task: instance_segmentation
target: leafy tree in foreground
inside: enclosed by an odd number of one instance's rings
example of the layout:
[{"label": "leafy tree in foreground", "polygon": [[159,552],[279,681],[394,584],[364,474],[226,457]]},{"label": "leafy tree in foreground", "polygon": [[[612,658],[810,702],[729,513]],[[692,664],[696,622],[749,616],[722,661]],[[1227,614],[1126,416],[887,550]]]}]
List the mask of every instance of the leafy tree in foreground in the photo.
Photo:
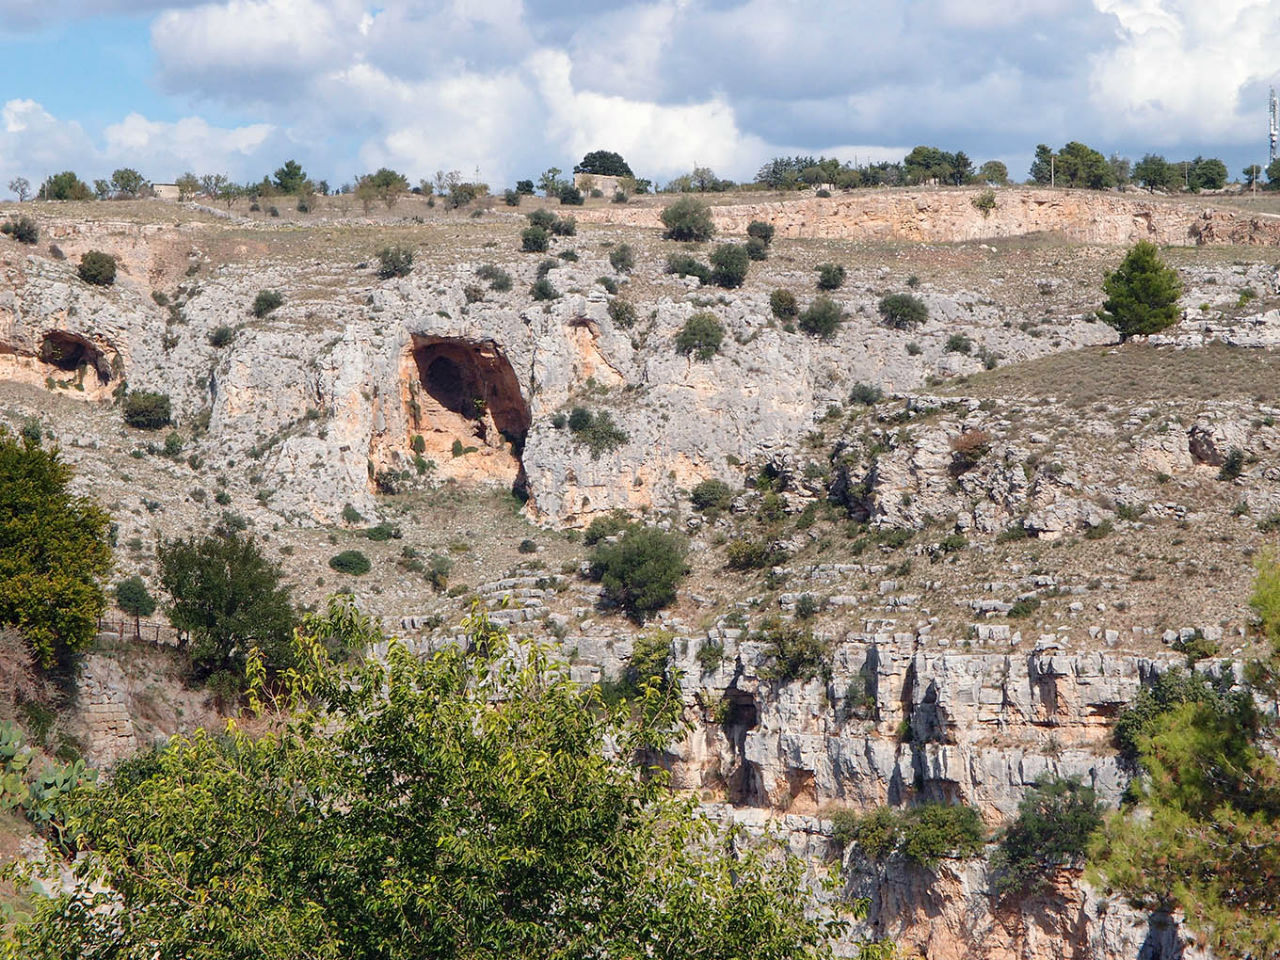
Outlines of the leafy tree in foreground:
[{"label": "leafy tree in foreground", "polygon": [[280,585],[281,569],[264,556],[252,537],[228,531],[203,537],[173,540],[162,544],[158,552],[160,584],[171,601],[165,609],[174,627],[190,633],[190,655],[194,677],[202,681],[220,673],[219,683],[244,677],[250,650],[259,649],[268,669],[275,671],[291,665],[290,640],[296,620],[287,587]]},{"label": "leafy tree in foreground", "polygon": [[68,660],[69,655],[87,646],[96,635],[98,619],[107,602],[100,581],[111,565],[111,551],[108,542],[109,516],[88,498],[70,496],[67,488],[73,472],[60,458],[57,450],[44,450],[37,440],[16,438],[0,427],[0,624],[17,628],[29,644],[38,663],[45,669]]},{"label": "leafy tree in foreground", "polygon": [[1182,292],[1182,285],[1175,270],[1167,266],[1160,258],[1156,247],[1148,241],[1139,241],[1128,253],[1117,269],[1105,276],[1103,287],[1107,297],[1102,309],[1102,319],[1119,331],[1122,341],[1136,335],[1156,333],[1177,322],[1179,315],[1177,302]]},{"label": "leafy tree in foreground", "polygon": [[[695,801],[674,797],[660,768],[638,777],[634,761],[666,746],[677,732],[681,698],[666,687],[644,683],[639,710],[605,705],[596,686],[582,687],[537,647],[510,657],[508,637],[479,615],[466,624],[470,642],[422,659],[395,643],[384,658],[341,671],[329,665],[319,644],[339,633],[351,645],[366,645],[384,638],[351,608],[332,603],[327,616],[307,618],[298,639],[297,662],[315,665],[293,679],[289,700],[295,711],[256,737],[233,725],[225,738],[199,733],[123,765],[109,785],[74,798],[69,831],[93,855],[76,860],[76,884],[51,897],[36,897],[33,916],[15,929],[12,958],[184,957],[193,960],[416,960],[423,957],[478,960],[512,957],[609,960],[680,956],[705,960],[801,960],[830,956],[829,940],[847,928],[843,920],[810,917],[802,864],[778,846],[718,830],[697,813]],[[869,945],[864,957],[888,957],[888,946]]]}]

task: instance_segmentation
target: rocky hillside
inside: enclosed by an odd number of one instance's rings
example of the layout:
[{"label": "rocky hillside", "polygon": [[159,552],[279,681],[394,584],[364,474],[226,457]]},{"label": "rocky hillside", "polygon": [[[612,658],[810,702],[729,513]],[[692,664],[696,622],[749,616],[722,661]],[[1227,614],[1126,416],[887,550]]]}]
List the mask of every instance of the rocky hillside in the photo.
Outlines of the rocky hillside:
[{"label": "rocky hillside", "polygon": [[[1280,530],[1280,301],[1271,220],[1147,199],[1009,190],[985,219],[967,191],[901,192],[715,209],[722,235],[738,240],[750,218],[774,221],[779,235],[740,288],[723,289],[667,272],[668,256],[710,250],[660,239],[653,207],[589,206],[545,254],[520,253],[524,210],[282,223],[155,203],[84,207],[33,206],[42,237],[35,248],[0,239],[0,421],[47,431],[118,525],[117,573],[153,577],[157,542],[222,521],[249,528],[286,567],[299,600],[314,604],[341,588],[424,652],[452,640],[457,619],[476,601],[519,635],[557,642],[580,680],[619,682],[641,643],[680,672],[690,735],[663,762],[720,816],[778,830],[853,894],[873,899],[868,931],[928,957],[1191,957],[1176,917],[1139,913],[1064,872],[1053,892],[1011,908],[992,899],[985,859],[946,860],[936,869],[867,859],[832,840],[832,814],[924,800],[967,801],[995,832],[1042,773],[1079,778],[1114,805],[1129,782],[1111,742],[1113,720],[1143,687],[1176,663],[1228,676],[1251,651],[1247,599],[1254,558]],[[167,677],[164,645],[145,654],[118,637],[90,657],[72,730],[104,764],[155,738],[214,716],[212,705]],[[690,572],[676,604],[643,629],[599,606],[581,530],[619,510],[689,537]],[[1182,323],[1147,343],[1123,344],[1096,317],[1101,276],[1136,236],[1164,241],[1185,282]],[[832,295],[845,317],[829,340],[806,334],[770,308],[771,293],[787,289],[806,307],[821,263],[843,265],[847,279]],[[120,412],[126,390],[167,394],[175,424],[159,432],[127,427]],[[704,361],[676,350],[678,332],[697,313],[711,313],[725,330],[718,352]],[[116,254],[122,270],[114,287],[94,288],[76,278],[75,263],[90,248]],[[911,330],[887,326],[877,305],[893,292],[919,296],[929,316]],[[376,252],[390,243],[415,250],[409,275],[380,280]],[[372,575],[335,573],[326,560],[349,547],[369,554]],[[726,484],[721,502],[694,506],[689,492],[706,479]],[[254,315],[259,291],[278,291],[283,305]],[[798,669],[778,669],[787,645],[804,648]],[[610,262],[625,244],[635,260],[628,269]],[[558,295],[534,299],[541,276]]]}]

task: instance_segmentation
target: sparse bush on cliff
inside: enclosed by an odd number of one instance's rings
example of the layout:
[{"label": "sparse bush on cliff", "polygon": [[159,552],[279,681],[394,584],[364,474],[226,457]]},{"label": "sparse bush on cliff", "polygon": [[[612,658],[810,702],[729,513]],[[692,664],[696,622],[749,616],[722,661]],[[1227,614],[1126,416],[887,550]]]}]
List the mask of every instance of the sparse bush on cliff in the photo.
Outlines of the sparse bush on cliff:
[{"label": "sparse bush on cliff", "polygon": [[826,339],[834,335],[843,319],[843,311],[836,302],[825,296],[819,296],[814,299],[806,310],[798,317],[797,326],[806,333]]},{"label": "sparse bush on cliff", "polygon": [[642,622],[654,613],[676,601],[676,586],[687,571],[685,560],[686,545],[680,536],[647,526],[631,526],[616,541],[599,543],[593,552],[590,562],[591,575],[601,583],[605,600],[621,609],[635,621]]},{"label": "sparse bush on cliff", "polygon": [[710,268],[691,255],[683,254],[670,254],[667,259],[665,272],[683,277],[688,276],[694,276],[702,283],[707,283],[711,280],[712,272]]},{"label": "sparse bush on cliff", "polygon": [[78,274],[81,280],[90,284],[102,286],[110,286],[116,281],[117,263],[114,257],[101,251],[91,250],[82,255],[78,268]]},{"label": "sparse bush on cliff", "polygon": [[363,552],[356,550],[347,550],[339,553],[330,558],[328,565],[337,572],[355,576],[366,574],[372,569],[371,562]]},{"label": "sparse bush on cliff", "polygon": [[24,244],[33,245],[38,242],[39,234],[38,228],[34,220],[27,216],[21,216],[16,219],[7,221],[0,227],[0,233],[10,236],[16,241]]},{"label": "sparse bush on cliff", "polygon": [[734,244],[721,244],[714,249],[709,257],[712,269],[712,280],[716,285],[726,288],[740,287],[746,279],[750,263],[750,258],[745,246]]},{"label": "sparse bush on cliff", "polygon": [[765,246],[770,245],[775,234],[775,228],[772,224],[762,221],[756,220],[749,223],[747,229],[747,235],[751,238],[759,239]]},{"label": "sparse bush on cliff", "polygon": [[749,237],[745,245],[745,248],[748,258],[753,261],[763,261],[768,259],[768,246],[764,241],[756,237]]},{"label": "sparse bush on cliff", "polygon": [[396,277],[406,277],[410,274],[414,259],[414,252],[411,248],[403,246],[386,246],[377,251],[378,265],[377,276],[384,280]]},{"label": "sparse bush on cliff", "polygon": [[692,196],[686,196],[678,199],[664,209],[661,214],[661,219],[666,229],[663,238],[685,242],[701,242],[709,239],[716,233],[709,206],[704,202]]},{"label": "sparse bush on cliff", "polygon": [[770,296],[770,310],[776,318],[785,322],[794,320],[798,313],[798,305],[795,295],[786,289],[775,289]]},{"label": "sparse bush on cliff", "polygon": [[943,858],[969,858],[981,853],[985,833],[980,816],[975,808],[962,804],[956,805],[927,803],[901,810],[883,806],[863,816],[846,810],[835,811],[830,815],[834,828],[834,839],[843,846],[856,845],[872,860],[883,860],[893,855],[900,855],[928,869],[934,869]]},{"label": "sparse bush on cliff", "polygon": [[729,508],[733,499],[733,489],[723,481],[712,478],[700,482],[690,491],[690,499],[694,508],[705,514],[713,516],[721,511]]},{"label": "sparse bush on cliff", "polygon": [[598,459],[601,454],[614,450],[629,439],[628,434],[614,423],[611,413],[607,411],[592,412],[583,407],[574,407],[566,423],[575,441],[588,447],[593,460]]},{"label": "sparse bush on cliff", "polygon": [[761,678],[786,683],[811,680],[821,676],[830,678],[830,643],[815,635],[812,630],[771,618],[762,625],[761,629],[752,634],[752,639],[764,644],[763,653],[767,660],[760,670]]},{"label": "sparse bush on cliff", "polygon": [[614,270],[620,272],[629,272],[634,268],[635,260],[633,248],[629,244],[623,243],[611,248],[609,255],[609,262]]},{"label": "sparse bush on cliff", "polygon": [[887,325],[895,329],[908,330],[928,320],[928,310],[923,301],[911,294],[898,293],[888,295],[881,299],[878,305],[879,312]]},{"label": "sparse bush on cliff", "polygon": [[540,277],[531,285],[530,293],[534,301],[548,301],[557,299],[561,296],[560,292],[556,289],[548,277],[544,275]]},{"label": "sparse bush on cliff", "polygon": [[252,307],[252,312],[255,317],[262,318],[282,306],[284,302],[284,296],[275,290],[260,290],[254,299]]},{"label": "sparse bush on cliff", "polygon": [[524,230],[521,235],[522,251],[528,253],[544,253],[548,250],[550,242],[550,235],[547,229],[536,225],[532,225]]},{"label": "sparse bush on cliff", "polygon": [[826,291],[832,291],[840,288],[844,284],[846,277],[846,270],[843,265],[832,263],[824,263],[817,268],[818,276],[817,285],[819,289]]},{"label": "sparse bush on cliff", "polygon": [[608,314],[615,324],[624,329],[629,329],[636,323],[637,313],[635,306],[631,301],[620,298],[616,298],[610,301],[608,308]]},{"label": "sparse bush on cliff", "polygon": [[171,421],[171,405],[169,396],[158,392],[136,391],[127,394],[123,402],[122,410],[123,418],[128,425],[138,429],[155,430],[169,425]]},{"label": "sparse bush on cliff", "polygon": [[998,848],[991,861],[995,889],[1001,896],[1042,892],[1048,888],[1052,877],[1059,869],[1082,866],[1090,838],[1102,823],[1102,806],[1092,789],[1075,780],[1045,777],[1025,794],[1019,805],[1017,817],[1001,835]]},{"label": "sparse bush on cliff", "polygon": [[677,351],[686,356],[693,355],[696,359],[704,362],[708,361],[718,353],[726,330],[715,315],[707,311],[701,311],[690,316],[676,337],[675,344]]},{"label": "sparse bush on cliff", "polygon": [[477,277],[488,282],[492,291],[497,292],[506,292],[511,290],[513,283],[511,275],[504,270],[493,264],[484,264],[477,268],[475,272]]}]

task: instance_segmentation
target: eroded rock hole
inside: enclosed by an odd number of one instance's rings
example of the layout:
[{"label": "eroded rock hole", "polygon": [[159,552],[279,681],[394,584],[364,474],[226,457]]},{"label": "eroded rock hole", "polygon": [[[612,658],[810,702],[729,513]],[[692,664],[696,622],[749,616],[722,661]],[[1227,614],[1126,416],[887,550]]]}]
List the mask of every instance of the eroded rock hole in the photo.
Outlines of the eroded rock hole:
[{"label": "eroded rock hole", "polygon": [[70,372],[83,370],[86,376],[92,374],[104,385],[110,381],[112,372],[110,363],[99,349],[83,337],[62,331],[53,331],[46,334],[41,344],[39,360],[64,371]]},{"label": "eroded rock hole", "polygon": [[499,346],[494,341],[420,336],[413,339],[412,356],[417,382],[410,385],[408,402],[411,435],[422,437],[425,455],[448,465],[452,473],[488,480],[509,479],[515,492],[524,493],[524,472],[520,460],[531,419],[514,370]]}]

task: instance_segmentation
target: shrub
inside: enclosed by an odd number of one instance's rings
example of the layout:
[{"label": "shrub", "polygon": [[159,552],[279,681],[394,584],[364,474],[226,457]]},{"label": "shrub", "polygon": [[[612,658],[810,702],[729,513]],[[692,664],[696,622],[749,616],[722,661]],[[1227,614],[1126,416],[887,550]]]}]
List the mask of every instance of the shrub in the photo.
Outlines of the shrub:
[{"label": "shrub", "polygon": [[730,507],[734,496],[732,488],[723,481],[716,479],[707,479],[694,486],[690,494],[690,500],[695,509],[708,514],[714,514]]},{"label": "shrub", "polygon": [[1097,524],[1087,528],[1084,533],[1084,538],[1088,540],[1097,540],[1105,538],[1114,532],[1114,526],[1110,520],[1105,519]]},{"label": "shrub", "polygon": [[553,221],[549,229],[551,233],[557,236],[576,236],[576,220],[572,217],[566,218],[558,218]]},{"label": "shrub", "polygon": [[372,568],[371,562],[363,552],[356,550],[345,550],[335,555],[329,559],[328,564],[334,571],[354,576],[362,575],[368,573]]},{"label": "shrub", "polygon": [[713,313],[703,311],[691,315],[675,338],[676,351],[686,356],[693,354],[698,361],[708,361],[719,352],[725,331],[723,326]]},{"label": "shrub", "polygon": [[1163,263],[1155,246],[1147,241],[1139,241],[1127,254],[1117,270],[1107,273],[1102,289],[1107,296],[1101,311],[1101,318],[1118,331],[1122,341],[1132,336],[1156,333],[1177,322],[1179,316],[1178,301],[1183,288],[1176,271]]},{"label": "shrub", "polygon": [[667,257],[666,272],[680,276],[696,276],[702,284],[708,283],[711,279],[712,273],[710,268],[700,262],[693,256],[684,254],[672,254]]},{"label": "shrub", "polygon": [[763,654],[770,661],[760,668],[760,676],[764,679],[775,680],[786,683],[798,680],[810,680],[830,672],[830,643],[817,637],[811,630],[791,624],[783,624],[775,619],[763,625],[761,630],[753,635],[754,640],[764,643]]},{"label": "shrub", "polygon": [[535,191],[534,185],[532,180],[525,179],[517,181],[515,189],[519,194],[533,196]]},{"label": "shrub", "polygon": [[1011,619],[1025,619],[1031,616],[1039,607],[1042,601],[1037,597],[1024,597],[1015,601],[1011,606],[1008,615]]},{"label": "shrub", "polygon": [[230,344],[235,339],[235,328],[224,324],[216,327],[210,332],[207,339],[209,344],[216,348],[222,348]]},{"label": "shrub", "polygon": [[544,208],[540,208],[525,215],[531,226],[538,227],[549,231],[558,218],[555,214]]},{"label": "shrub", "polygon": [[559,191],[559,200],[562,205],[584,205],[584,198],[582,192],[577,188],[571,185],[567,185]]},{"label": "shrub", "polygon": [[506,292],[512,288],[512,279],[509,273],[493,264],[486,264],[476,268],[476,277],[490,283],[490,289],[496,292]]},{"label": "shrub", "polygon": [[719,286],[727,288],[740,287],[745,280],[749,269],[750,259],[745,246],[733,244],[721,244],[714,249],[709,257],[712,268],[712,281]]},{"label": "shrub", "polygon": [[993,190],[989,189],[985,189],[971,199],[971,203],[975,209],[979,211],[986,220],[997,206],[996,196]]},{"label": "shrub", "polygon": [[548,278],[544,275],[536,280],[531,286],[530,291],[532,298],[536,301],[544,301],[553,300],[559,298],[560,294]]},{"label": "shrub", "polygon": [[627,529],[615,542],[598,543],[591,557],[590,566],[592,576],[601,582],[606,601],[620,608],[635,621],[642,622],[658,610],[671,604],[676,598],[676,586],[686,572],[685,556],[686,546],[681,538],[653,527],[635,526]]},{"label": "shrub", "polygon": [[27,216],[22,216],[14,220],[6,221],[0,228],[0,233],[11,236],[15,241],[34,246],[38,241],[39,233],[38,228],[34,220]]},{"label": "shrub", "polygon": [[944,352],[953,353],[958,353],[967,355],[971,353],[973,342],[969,337],[961,333],[955,333],[950,335],[944,346]]},{"label": "shrub", "polygon": [[612,195],[611,202],[615,204],[625,204],[629,202],[629,197],[623,190],[615,190],[614,194]]},{"label": "shrub", "polygon": [[796,297],[790,291],[783,289],[775,289],[770,295],[770,308],[772,313],[777,319],[785,321],[793,320],[798,314],[798,307]]},{"label": "shrub", "polygon": [[726,551],[726,564],[730,569],[739,570],[763,569],[772,565],[777,555],[766,542],[744,538],[738,538],[729,542]]},{"label": "shrub", "polygon": [[1232,447],[1229,451],[1220,468],[1218,476],[1218,480],[1229,481],[1237,479],[1242,473],[1245,462],[1245,453],[1239,448]]},{"label": "shrub", "polygon": [[599,276],[596,281],[606,292],[612,295],[616,295],[619,290],[618,284],[612,277],[606,276]]},{"label": "shrub", "polygon": [[550,272],[560,266],[555,259],[549,258],[540,262],[536,270],[536,277],[540,279],[547,277]]},{"label": "shrub", "polygon": [[168,395],[155,392],[139,391],[128,393],[124,399],[122,410],[124,421],[130,426],[138,429],[155,430],[167,426],[171,421],[171,403]]},{"label": "shrub", "polygon": [[615,298],[608,304],[608,314],[616,325],[625,329],[632,327],[637,320],[637,312],[633,303],[626,299]]},{"label": "shrub", "polygon": [[772,224],[757,220],[749,222],[747,229],[747,233],[748,237],[759,240],[767,246],[771,243],[775,233],[775,228]]},{"label": "shrub", "polygon": [[895,329],[903,330],[910,329],[928,320],[928,310],[923,301],[911,294],[899,294],[889,295],[881,299],[878,305],[879,312],[887,325]]},{"label": "shrub", "polygon": [[521,234],[522,251],[528,253],[544,253],[549,249],[550,235],[547,229],[535,225],[527,228]]},{"label": "shrub", "polygon": [[817,285],[820,290],[831,291],[838,289],[844,284],[846,277],[846,268],[842,265],[831,263],[824,263],[817,268],[818,276]]},{"label": "shrub", "polygon": [[406,277],[410,274],[414,259],[414,252],[411,248],[403,246],[387,246],[378,250],[376,255],[379,262],[377,273],[378,277],[384,280],[396,277]]},{"label": "shrub", "polygon": [[575,249],[568,249],[560,252],[556,255],[559,259],[568,262],[576,262],[580,259]]},{"label": "shrub", "polygon": [[116,258],[102,251],[89,251],[82,255],[78,268],[78,275],[84,282],[101,286],[108,286],[114,284],[116,277],[117,265]]},{"label": "shrub", "polygon": [[960,474],[972,469],[990,452],[991,438],[989,434],[979,429],[970,429],[964,431],[950,443],[953,456],[952,474]]},{"label": "shrub", "polygon": [[661,214],[661,219],[666,229],[663,238],[685,242],[702,242],[710,239],[716,233],[709,206],[704,202],[691,196],[684,196],[665,207]]},{"label": "shrub", "polygon": [[819,296],[813,300],[809,306],[797,319],[797,326],[806,333],[826,339],[833,336],[843,318],[843,310],[827,296]]},{"label": "shrub", "polygon": [[583,542],[588,546],[592,546],[627,529],[631,524],[625,512],[621,511],[614,511],[608,514],[594,518],[585,531],[583,537]]},{"label": "shrub", "polygon": [[849,394],[849,402],[868,406],[873,406],[882,401],[884,397],[882,390],[875,385],[858,382],[854,385]]},{"label": "shrub", "polygon": [[582,407],[575,407],[571,412],[568,422],[568,427],[575,441],[587,446],[593,460],[598,459],[601,454],[617,448],[628,440],[628,434],[615,424],[609,411],[601,411],[594,414]]},{"label": "shrub", "polygon": [[768,248],[765,242],[755,237],[750,237],[745,244],[745,250],[749,259],[753,261],[763,261],[768,259]]},{"label": "shrub", "polygon": [[981,819],[976,810],[969,806],[928,803],[900,811],[884,806],[862,816],[846,809],[832,813],[833,838],[842,846],[855,845],[870,859],[881,860],[895,854],[900,854],[931,870],[945,857],[970,857],[980,852],[984,834]]},{"label": "shrub", "polygon": [[519,207],[522,195],[516,190],[509,189],[504,191],[503,197],[505,205],[512,207]]},{"label": "shrub", "polygon": [[620,272],[629,272],[634,268],[635,260],[633,249],[629,244],[622,243],[616,246],[609,252],[609,262],[614,270]]},{"label": "shrub", "polygon": [[273,290],[260,290],[252,303],[252,312],[255,317],[262,318],[282,306],[285,298],[277,291]]}]

